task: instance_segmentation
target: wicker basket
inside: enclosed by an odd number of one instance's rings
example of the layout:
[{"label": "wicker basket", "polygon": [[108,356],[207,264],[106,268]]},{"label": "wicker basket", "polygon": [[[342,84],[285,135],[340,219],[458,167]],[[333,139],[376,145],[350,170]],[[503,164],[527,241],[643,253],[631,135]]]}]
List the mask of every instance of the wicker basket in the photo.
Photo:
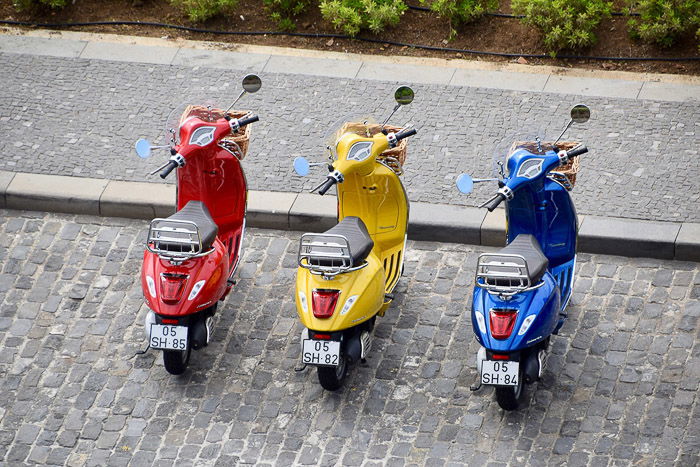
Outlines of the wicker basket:
[{"label": "wicker basket", "polygon": [[[407,148],[407,139],[402,139],[395,148],[390,148],[381,153],[377,158],[381,162],[390,167],[393,171],[399,175],[403,175],[403,166],[406,160]],[[379,124],[367,124],[356,122],[346,122],[340,130],[339,135],[347,133],[353,133],[363,137],[372,137],[381,131],[382,126]],[[384,125],[385,130],[396,133],[404,128],[387,125]]]},{"label": "wicker basket", "polygon": [[[580,161],[578,157],[575,157],[566,164],[551,171],[555,173],[563,175],[569,183],[564,183],[564,186],[570,191],[575,185],[577,174],[580,168]],[[538,153],[536,142],[529,141],[527,142],[516,142],[512,145],[509,153],[521,148],[528,150],[534,154]],[[579,145],[578,142],[563,141],[565,142],[558,142],[556,145],[559,150],[565,150],[567,151]],[[554,143],[550,142],[540,142],[542,152],[553,150]],[[555,174],[555,179],[558,178]]]},{"label": "wicker basket", "polygon": [[[220,143],[228,150],[236,155],[239,160],[243,160],[247,153],[251,131],[251,125],[245,125],[236,135],[232,134],[223,138]],[[180,120],[180,124],[187,118],[194,116],[206,122],[214,122],[224,117],[224,111],[220,109],[214,108],[210,109],[203,106],[190,105],[185,109]],[[232,110],[227,113],[232,118],[240,118],[248,114],[248,111],[238,110]],[[240,156],[238,150],[236,150],[236,144],[240,149]]]}]

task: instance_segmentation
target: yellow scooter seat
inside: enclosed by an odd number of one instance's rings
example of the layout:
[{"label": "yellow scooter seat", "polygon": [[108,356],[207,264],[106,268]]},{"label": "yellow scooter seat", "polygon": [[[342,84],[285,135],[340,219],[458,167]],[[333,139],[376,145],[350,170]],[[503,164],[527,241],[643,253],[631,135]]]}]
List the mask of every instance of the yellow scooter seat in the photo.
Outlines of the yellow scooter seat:
[{"label": "yellow scooter seat", "polygon": [[[365,224],[359,217],[349,216],[344,218],[336,225],[323,234],[341,235],[347,239],[352,259],[353,265],[358,265],[367,258],[374,245],[374,242],[369,234]],[[310,257],[310,263],[322,266],[330,266],[333,264],[322,264],[324,260],[315,261]]]}]

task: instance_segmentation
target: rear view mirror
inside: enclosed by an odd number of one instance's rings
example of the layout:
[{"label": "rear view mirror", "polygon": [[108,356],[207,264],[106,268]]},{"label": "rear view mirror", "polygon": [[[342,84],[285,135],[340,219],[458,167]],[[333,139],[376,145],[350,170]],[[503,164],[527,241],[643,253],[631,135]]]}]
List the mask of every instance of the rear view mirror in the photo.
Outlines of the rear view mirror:
[{"label": "rear view mirror", "polygon": [[456,181],[457,189],[462,193],[467,194],[472,192],[473,190],[474,181],[470,175],[465,173],[461,173],[458,177]]},{"label": "rear view mirror", "polygon": [[149,158],[151,155],[151,143],[147,140],[142,138],[137,141],[135,145],[135,149],[137,154],[140,158]]},{"label": "rear view mirror", "polygon": [[242,86],[245,91],[249,93],[254,93],[258,91],[261,87],[261,81],[260,77],[254,74],[249,74],[244,77],[242,82]]},{"label": "rear view mirror", "polygon": [[396,102],[400,105],[408,105],[413,101],[414,97],[414,91],[410,87],[406,86],[401,86],[396,89],[394,96]]},{"label": "rear view mirror", "polygon": [[571,110],[570,116],[572,121],[576,123],[585,123],[589,120],[591,115],[590,110],[588,106],[581,104],[579,104],[574,106]]},{"label": "rear view mirror", "polygon": [[298,157],[294,159],[293,166],[296,173],[301,176],[307,176],[310,171],[310,165],[307,159],[303,157]]}]

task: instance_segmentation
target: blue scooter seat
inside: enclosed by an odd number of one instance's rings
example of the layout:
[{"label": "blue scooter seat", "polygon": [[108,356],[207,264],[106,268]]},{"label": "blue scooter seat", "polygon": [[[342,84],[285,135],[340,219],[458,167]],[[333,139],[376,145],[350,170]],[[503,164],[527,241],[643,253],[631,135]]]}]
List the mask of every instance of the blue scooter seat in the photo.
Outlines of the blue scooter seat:
[{"label": "blue scooter seat", "polygon": [[540,282],[548,266],[548,259],[543,253],[538,242],[534,236],[529,234],[520,234],[509,244],[494,254],[512,254],[521,256],[524,259],[527,266],[528,274],[531,284],[536,284]]}]

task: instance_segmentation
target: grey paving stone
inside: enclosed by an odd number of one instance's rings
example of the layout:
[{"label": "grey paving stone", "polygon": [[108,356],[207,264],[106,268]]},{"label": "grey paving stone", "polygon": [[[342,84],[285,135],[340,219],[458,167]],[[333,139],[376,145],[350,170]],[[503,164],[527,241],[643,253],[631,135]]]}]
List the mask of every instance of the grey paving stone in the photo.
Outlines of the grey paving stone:
[{"label": "grey paving stone", "polygon": [[171,47],[148,46],[132,44],[127,47],[123,44],[115,43],[90,41],[80,53],[80,57],[84,59],[89,59],[155,64],[171,64],[179,49]]},{"label": "grey paving stone", "polygon": [[354,78],[362,66],[362,62],[350,60],[334,60],[320,59],[309,57],[272,55],[269,59],[264,68],[265,73],[273,73],[312,74],[337,78]]},{"label": "grey paving stone", "polygon": [[3,33],[0,37],[0,52],[20,54],[45,55],[57,57],[74,58],[78,57],[87,45],[87,41],[78,41],[66,39],[54,40],[48,38],[7,35]]},{"label": "grey paving stone", "polygon": [[182,47],[178,49],[174,58],[171,64],[192,67],[204,67],[243,70],[254,72],[261,72],[270,58],[270,55],[249,53],[241,53],[228,51],[195,49]]}]

